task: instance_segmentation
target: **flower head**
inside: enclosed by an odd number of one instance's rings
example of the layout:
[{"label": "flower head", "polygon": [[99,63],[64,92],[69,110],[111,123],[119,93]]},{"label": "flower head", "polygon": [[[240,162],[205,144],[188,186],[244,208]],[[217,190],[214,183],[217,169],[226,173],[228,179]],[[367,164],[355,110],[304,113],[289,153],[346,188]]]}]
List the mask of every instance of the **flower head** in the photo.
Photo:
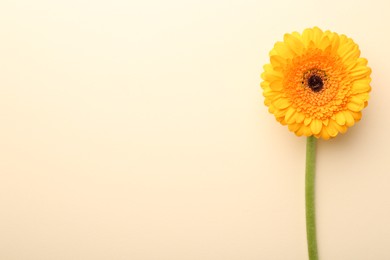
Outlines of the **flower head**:
[{"label": "flower head", "polygon": [[367,60],[360,57],[360,51],[358,45],[351,39],[343,35],[328,31],[324,32],[317,27],[304,30],[302,34],[295,32],[291,34],[285,34],[283,42],[277,42],[270,52],[270,64],[264,65],[264,71],[261,76],[263,80],[261,85],[265,99],[265,105],[269,107],[269,112],[273,114],[280,123],[288,126],[289,130],[300,136],[314,136],[318,138],[328,139],[335,136],[339,133],[344,133],[362,117],[361,110],[366,107],[369,98],[371,69],[367,65]]}]

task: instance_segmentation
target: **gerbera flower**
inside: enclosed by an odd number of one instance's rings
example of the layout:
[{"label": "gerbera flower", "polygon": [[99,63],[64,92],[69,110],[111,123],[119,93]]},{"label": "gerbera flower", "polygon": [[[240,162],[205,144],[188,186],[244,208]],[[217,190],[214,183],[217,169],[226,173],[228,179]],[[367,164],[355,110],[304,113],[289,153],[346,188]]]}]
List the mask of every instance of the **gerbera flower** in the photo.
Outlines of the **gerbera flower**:
[{"label": "gerbera flower", "polygon": [[283,42],[277,42],[270,53],[270,64],[264,65],[264,71],[261,76],[264,81],[261,84],[266,105],[280,123],[288,126],[289,130],[300,136],[314,136],[318,138],[328,139],[335,136],[339,133],[344,133],[362,117],[361,110],[366,107],[369,98],[371,69],[367,65],[367,60],[360,57],[360,51],[358,45],[351,39],[343,35],[328,31],[324,32],[317,27],[304,30],[302,34],[295,32],[291,34],[285,34]]}]

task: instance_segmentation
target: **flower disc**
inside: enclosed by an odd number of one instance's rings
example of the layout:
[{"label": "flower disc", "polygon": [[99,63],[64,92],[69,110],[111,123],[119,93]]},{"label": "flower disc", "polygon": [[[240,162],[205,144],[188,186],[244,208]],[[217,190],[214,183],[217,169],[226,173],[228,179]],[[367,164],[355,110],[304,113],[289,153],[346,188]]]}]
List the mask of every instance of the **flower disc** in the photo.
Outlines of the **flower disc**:
[{"label": "flower disc", "polygon": [[263,81],[261,85],[265,99],[265,104],[280,123],[288,126],[289,130],[300,136],[314,136],[318,138],[328,139],[335,136],[339,133],[344,133],[362,117],[361,110],[366,107],[369,98],[371,69],[367,65],[367,60],[360,57],[360,51],[358,45],[351,39],[343,35],[328,31],[324,32],[317,27],[307,29],[301,34],[296,32],[284,35],[284,42],[277,42],[270,53],[270,64],[264,65],[264,71],[261,76]]}]

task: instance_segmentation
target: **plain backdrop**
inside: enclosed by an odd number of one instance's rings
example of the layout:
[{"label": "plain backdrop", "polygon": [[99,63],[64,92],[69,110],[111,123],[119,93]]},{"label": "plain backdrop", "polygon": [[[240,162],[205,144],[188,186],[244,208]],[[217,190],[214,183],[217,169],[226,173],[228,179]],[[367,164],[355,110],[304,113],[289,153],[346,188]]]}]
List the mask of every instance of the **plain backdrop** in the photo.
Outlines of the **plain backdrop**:
[{"label": "plain backdrop", "polygon": [[275,1],[194,1],[168,0],[164,1],[2,0],[0,4],[0,260],[117,260],[302,260],[307,259],[304,198],[305,138],[299,138],[277,123],[264,105],[259,83],[263,64],[268,63],[268,52],[284,33],[315,26],[345,34],[357,41],[373,72],[371,99],[361,122],[336,139],[318,142],[316,194],[319,255],[321,260],[390,260],[390,221],[390,122],[390,69],[389,2],[385,0]]}]

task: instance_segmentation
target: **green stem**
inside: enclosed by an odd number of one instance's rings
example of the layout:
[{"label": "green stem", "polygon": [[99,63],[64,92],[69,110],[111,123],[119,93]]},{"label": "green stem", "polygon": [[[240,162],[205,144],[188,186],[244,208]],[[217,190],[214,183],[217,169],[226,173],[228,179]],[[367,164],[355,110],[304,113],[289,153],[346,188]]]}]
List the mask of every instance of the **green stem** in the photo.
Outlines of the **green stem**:
[{"label": "green stem", "polygon": [[316,234],[315,211],[315,170],[316,148],[316,143],[317,139],[313,136],[309,136],[307,139],[306,150],[306,175],[305,186],[306,208],[306,222],[307,240],[308,246],[309,260],[318,260],[317,245]]}]

